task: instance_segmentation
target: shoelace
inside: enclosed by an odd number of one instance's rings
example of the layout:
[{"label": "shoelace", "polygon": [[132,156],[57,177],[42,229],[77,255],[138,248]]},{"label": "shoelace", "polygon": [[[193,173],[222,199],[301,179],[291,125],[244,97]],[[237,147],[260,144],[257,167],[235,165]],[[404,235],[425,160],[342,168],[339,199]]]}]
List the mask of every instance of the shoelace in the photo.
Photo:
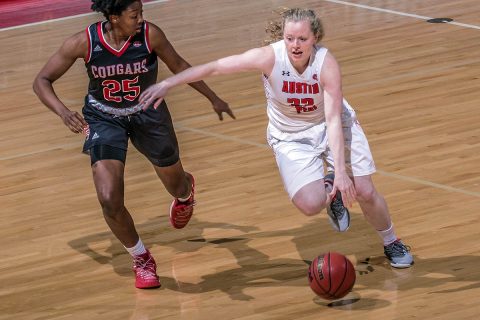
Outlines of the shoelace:
[{"label": "shoelace", "polygon": [[396,241],[391,244],[387,246],[386,245],[385,251],[391,256],[402,256],[409,252],[410,250],[410,248],[399,241]]},{"label": "shoelace", "polygon": [[151,262],[151,258],[146,261],[144,259],[140,258],[135,258],[134,263],[134,267],[136,271],[136,273],[142,277],[144,279],[148,279],[157,278],[155,270],[155,265]]},{"label": "shoelace", "polygon": [[157,277],[155,273],[149,270],[143,269],[139,269],[137,273],[140,277],[146,280],[151,279],[157,279]]},{"label": "shoelace", "polygon": [[342,217],[344,213],[344,207],[343,203],[341,199],[340,200],[337,194],[333,199],[331,203],[332,210],[335,215],[338,218]]},{"label": "shoelace", "polygon": [[178,210],[177,213],[178,214],[181,216],[186,216],[184,215],[189,214],[189,210],[194,206],[195,206],[196,202],[194,199],[191,203],[189,203],[190,201],[184,203],[180,202],[177,205]]}]

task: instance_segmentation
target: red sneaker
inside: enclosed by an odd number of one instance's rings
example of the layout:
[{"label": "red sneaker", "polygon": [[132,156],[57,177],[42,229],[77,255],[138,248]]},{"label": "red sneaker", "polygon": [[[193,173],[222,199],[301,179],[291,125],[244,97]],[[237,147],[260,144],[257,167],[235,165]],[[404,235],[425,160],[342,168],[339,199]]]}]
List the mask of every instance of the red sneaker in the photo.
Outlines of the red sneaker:
[{"label": "red sneaker", "polygon": [[191,197],[185,202],[181,202],[176,198],[172,203],[170,210],[170,221],[173,227],[179,229],[184,228],[188,223],[193,213],[193,207],[195,203],[194,198],[194,186],[195,188],[194,178],[191,174],[187,173],[190,176],[192,183]]},{"label": "red sneaker", "polygon": [[160,285],[159,278],[156,273],[156,265],[155,261],[153,257],[147,249],[147,252],[139,256],[134,257],[133,266],[133,270],[136,276],[135,286],[140,289],[155,288],[162,286]]}]

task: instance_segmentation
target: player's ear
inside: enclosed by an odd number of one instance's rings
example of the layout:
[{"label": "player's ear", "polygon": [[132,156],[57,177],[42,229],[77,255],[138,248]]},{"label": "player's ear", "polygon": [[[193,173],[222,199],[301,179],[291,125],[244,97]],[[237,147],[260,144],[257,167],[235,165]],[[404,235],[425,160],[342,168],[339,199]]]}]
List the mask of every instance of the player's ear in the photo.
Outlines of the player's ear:
[{"label": "player's ear", "polygon": [[117,15],[111,15],[110,14],[109,19],[111,23],[115,23],[115,24],[119,22],[119,16]]}]

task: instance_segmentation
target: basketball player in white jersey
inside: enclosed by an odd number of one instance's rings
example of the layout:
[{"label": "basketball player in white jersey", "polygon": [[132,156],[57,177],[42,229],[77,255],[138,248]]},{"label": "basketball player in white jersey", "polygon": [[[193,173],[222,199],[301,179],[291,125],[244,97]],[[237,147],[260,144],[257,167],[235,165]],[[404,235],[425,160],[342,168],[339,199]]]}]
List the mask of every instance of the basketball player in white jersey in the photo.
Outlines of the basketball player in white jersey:
[{"label": "basketball player in white jersey", "polygon": [[[385,200],[375,189],[371,176],[376,170],[368,142],[352,107],[343,99],[340,68],[334,57],[320,42],[323,36],[323,28],[319,19],[312,10],[296,8],[284,11],[282,25],[272,30],[281,30],[281,40],[266,46],[249,50],[242,54],[230,56],[208,63],[190,68],[148,88],[140,97],[140,102],[147,106],[152,103],[158,107],[170,88],[178,85],[194,82],[209,76],[256,70],[262,71],[267,100],[267,110],[269,121],[267,132],[268,142],[274,152],[285,188],[295,206],[305,215],[314,215],[326,208],[332,226],[338,231],[346,231],[350,223],[348,208],[357,200],[368,222],[377,230],[384,243],[384,252],[393,267],[402,268],[410,267],[413,263],[413,258],[408,249],[396,235]],[[325,171],[331,171],[325,177]]]}]

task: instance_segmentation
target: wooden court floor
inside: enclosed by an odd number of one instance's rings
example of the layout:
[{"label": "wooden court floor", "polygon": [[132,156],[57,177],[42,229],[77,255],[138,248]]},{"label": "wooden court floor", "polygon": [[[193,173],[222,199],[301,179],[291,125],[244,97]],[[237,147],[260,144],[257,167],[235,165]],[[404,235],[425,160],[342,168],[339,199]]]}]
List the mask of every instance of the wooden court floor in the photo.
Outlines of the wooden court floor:
[{"label": "wooden court floor", "polygon": [[[198,201],[193,218],[187,228],[175,231],[169,224],[167,214],[171,199],[146,160],[131,147],[126,168],[126,205],[132,213],[141,237],[155,255],[163,288],[145,291],[135,289],[130,257],[105,225],[94,191],[88,157],[81,154],[82,136],[71,134],[58,117],[43,107],[30,89],[34,76],[64,38],[102,17],[93,14],[0,32],[0,125],[0,235],[2,251],[0,262],[0,319],[139,319],[385,319],[479,319],[480,275],[480,88],[480,3],[476,0],[325,0],[273,1],[187,0],[145,4],[145,18],[161,26],[179,53],[194,65],[263,44],[265,23],[275,16],[272,11],[283,6],[307,6],[321,14],[326,30],[325,44],[335,55],[342,66],[344,94],[357,111],[372,148],[378,170],[373,180],[388,202],[398,234],[412,249],[416,263],[410,270],[394,270],[386,263],[380,239],[364,219],[357,204],[352,209],[352,227],[342,235],[331,230],[325,214],[307,219],[295,209],[284,192],[272,153],[265,143],[265,98],[259,73],[247,73],[210,79],[206,81],[233,109],[238,119],[219,122],[206,99],[187,86],[175,89],[167,99],[180,143],[183,165],[196,176]],[[306,261],[325,251],[338,251],[348,256],[355,264],[357,281],[352,292],[340,301],[330,302],[316,297],[308,286]],[[88,80],[80,60],[56,85],[57,93],[70,108],[80,111]],[[427,23],[427,18],[452,18],[454,23]],[[159,78],[170,74],[162,65]]]}]

